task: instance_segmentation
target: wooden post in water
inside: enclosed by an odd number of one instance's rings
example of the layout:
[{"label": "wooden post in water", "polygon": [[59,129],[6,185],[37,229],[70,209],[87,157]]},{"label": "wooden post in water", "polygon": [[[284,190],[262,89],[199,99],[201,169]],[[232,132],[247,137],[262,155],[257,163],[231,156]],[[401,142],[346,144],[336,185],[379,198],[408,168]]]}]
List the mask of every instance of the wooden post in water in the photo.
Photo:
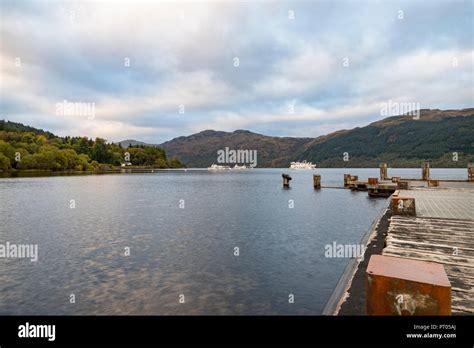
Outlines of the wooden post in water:
[{"label": "wooden post in water", "polygon": [[386,180],[387,176],[388,178],[387,168],[387,164],[385,163],[381,163],[379,167],[380,169],[380,180]]},{"label": "wooden post in water", "polygon": [[293,179],[287,174],[282,174],[283,182],[283,187],[285,188],[289,188],[290,184],[289,186],[289,181]]},{"label": "wooden post in water", "polygon": [[474,163],[468,163],[468,181],[473,182],[474,182]]},{"label": "wooden post in water", "polygon": [[313,185],[314,189],[320,189],[321,187],[321,175],[318,175],[314,174],[313,177]]},{"label": "wooden post in water", "polygon": [[344,187],[348,187],[350,183],[351,179],[351,174],[344,174]]},{"label": "wooden post in water", "polygon": [[426,181],[429,180],[430,176],[430,169],[429,162],[424,162],[422,165],[422,180]]}]

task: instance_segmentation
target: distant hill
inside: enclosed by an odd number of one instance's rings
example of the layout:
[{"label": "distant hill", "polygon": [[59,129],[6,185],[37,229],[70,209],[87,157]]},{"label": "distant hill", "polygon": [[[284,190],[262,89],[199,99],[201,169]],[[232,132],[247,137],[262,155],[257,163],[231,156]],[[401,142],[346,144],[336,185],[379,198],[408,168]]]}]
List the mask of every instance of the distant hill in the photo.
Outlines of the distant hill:
[{"label": "distant hill", "polygon": [[11,132],[31,132],[35,134],[36,135],[43,135],[47,137],[48,139],[56,136],[53,133],[29,126],[14,122],[4,120],[0,120],[0,131]]},{"label": "distant hill", "polygon": [[116,144],[118,145],[119,143],[122,147],[126,148],[130,146],[144,145],[150,146],[154,146],[154,145],[139,141],[131,139],[127,139],[127,140],[120,141],[120,142]]},{"label": "distant hill", "polygon": [[258,156],[257,167],[280,167],[285,165],[294,157],[296,153],[301,152],[308,143],[313,139],[309,138],[274,137],[262,135],[245,130],[237,130],[233,132],[226,132],[220,131],[206,130],[199,133],[186,137],[182,136],[158,145],[160,147],[164,148],[169,156],[176,156],[181,162],[186,163],[188,167],[206,167],[213,163],[217,163],[217,151],[226,148],[237,150],[257,150]]},{"label": "distant hill", "polygon": [[[465,167],[468,162],[474,162],[474,108],[459,110],[421,110],[419,119],[404,115],[389,117],[363,127],[359,127],[349,130],[342,130],[315,138],[272,137],[241,130],[227,132],[208,130],[189,136],[176,138],[159,145],[171,156],[175,156],[189,167],[206,167],[215,162],[217,158],[217,151],[224,148],[258,150],[258,167],[287,167],[291,161],[300,160],[312,161],[320,167],[371,167],[378,166],[380,162],[385,162],[394,167],[418,167],[423,160],[431,161],[433,167]],[[343,157],[344,152],[348,152],[349,160],[344,162]],[[453,152],[457,153],[458,161],[453,161]]]}]

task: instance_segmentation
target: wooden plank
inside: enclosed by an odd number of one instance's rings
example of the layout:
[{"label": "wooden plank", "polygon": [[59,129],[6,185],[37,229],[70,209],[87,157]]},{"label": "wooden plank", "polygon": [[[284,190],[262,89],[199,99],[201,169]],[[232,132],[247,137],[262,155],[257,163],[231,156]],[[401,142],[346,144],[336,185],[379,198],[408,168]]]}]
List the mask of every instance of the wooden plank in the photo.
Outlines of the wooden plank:
[{"label": "wooden plank", "polygon": [[456,307],[460,310],[472,313],[474,313],[474,308],[473,304],[474,302],[474,298],[472,295],[457,291],[452,291],[452,307]]},{"label": "wooden plank", "polygon": [[389,233],[404,233],[426,235],[431,235],[440,237],[441,236],[446,236],[453,235],[458,236],[465,237],[472,240],[474,238],[474,234],[469,233],[469,229],[467,226],[464,230],[462,229],[447,229],[441,228],[437,229],[429,228],[423,228],[415,226],[404,226],[392,225],[388,230]]},{"label": "wooden plank", "polygon": [[[397,248],[404,249],[423,250],[431,253],[435,253],[443,255],[451,256],[459,256],[467,259],[471,259],[474,264],[474,249],[470,248],[464,248],[458,247],[455,244],[449,245],[428,243],[424,242],[415,242],[397,239],[391,237],[387,237],[386,241],[388,245]],[[456,246],[456,248],[452,247]]]},{"label": "wooden plank", "polygon": [[474,279],[474,271],[472,268],[460,266],[461,265],[450,265],[444,264],[445,269],[448,276],[451,274],[458,277],[470,279]]},{"label": "wooden plank", "polygon": [[412,235],[419,235],[424,237],[431,236],[440,238],[447,237],[456,237],[470,241],[474,241],[474,233],[470,232],[469,228],[461,229],[439,229],[421,228],[414,226],[413,227],[407,226],[402,226],[392,225],[388,230],[388,234],[396,233],[400,233]]},{"label": "wooden plank", "polygon": [[445,229],[436,230],[425,228],[426,229],[395,226],[388,229],[388,234],[393,233],[402,233],[412,235],[419,235],[424,237],[428,236],[432,236],[440,238],[454,236],[452,237],[462,238],[470,241],[474,241],[474,234],[467,232],[467,229],[463,230],[451,230]]},{"label": "wooden plank", "polygon": [[474,243],[469,241],[461,240],[454,236],[445,236],[436,238],[429,236],[412,235],[410,234],[392,233],[386,237],[391,239],[395,241],[399,240],[409,243],[410,242],[417,242],[421,243],[443,245],[453,247],[457,247],[461,249],[474,250],[472,247]]},{"label": "wooden plank", "polygon": [[449,279],[451,283],[452,289],[453,291],[457,291],[469,293],[474,296],[474,279],[470,278],[460,277],[456,274],[447,274]]},{"label": "wooden plank", "polygon": [[394,230],[402,230],[423,233],[441,234],[444,233],[451,233],[451,232],[459,234],[459,233],[463,233],[467,236],[473,238],[474,234],[470,229],[474,227],[467,226],[461,227],[452,227],[440,226],[436,227],[428,226],[415,225],[403,224],[399,224],[395,223],[390,226],[389,231]]},{"label": "wooden plank", "polygon": [[459,265],[465,267],[474,268],[474,263],[472,260],[454,256],[448,256],[441,254],[432,253],[424,252],[420,252],[415,249],[405,249],[395,247],[387,246],[383,251],[382,255],[389,255],[408,258],[416,259],[435,262],[452,265]]},{"label": "wooden plank", "polygon": [[474,269],[466,267],[446,265],[444,265],[445,270],[451,283],[452,287],[457,289],[460,291],[466,291],[470,292],[474,294]]},{"label": "wooden plank", "polygon": [[472,220],[447,219],[442,218],[414,217],[408,218],[403,216],[393,215],[391,218],[391,222],[405,223],[414,224],[418,224],[424,226],[432,226],[430,225],[438,226],[442,225],[451,226],[474,226],[474,221]]},{"label": "wooden plank", "polygon": [[441,218],[419,217],[412,217],[408,218],[403,216],[393,216],[392,215],[391,220],[409,220],[414,221],[420,223],[449,223],[453,224],[460,223],[474,223],[474,221],[468,219],[464,220],[454,219]]},{"label": "wooden plank", "polygon": [[441,229],[445,228],[450,229],[458,229],[465,228],[469,230],[474,227],[474,224],[463,221],[459,223],[447,223],[443,222],[433,223],[425,223],[425,224],[407,220],[392,220],[390,225],[397,226],[404,226],[424,228],[435,229]]},{"label": "wooden plank", "polygon": [[463,309],[465,308],[460,307],[452,306],[452,311],[453,315],[470,315],[474,313],[474,311],[467,311]]},{"label": "wooden plank", "polygon": [[454,232],[462,232],[472,236],[474,233],[473,228],[474,230],[474,225],[461,225],[455,226],[439,225],[433,226],[435,225],[428,225],[414,224],[406,223],[392,222],[390,225],[389,230],[394,229],[404,229],[414,231],[432,231],[433,233]]}]

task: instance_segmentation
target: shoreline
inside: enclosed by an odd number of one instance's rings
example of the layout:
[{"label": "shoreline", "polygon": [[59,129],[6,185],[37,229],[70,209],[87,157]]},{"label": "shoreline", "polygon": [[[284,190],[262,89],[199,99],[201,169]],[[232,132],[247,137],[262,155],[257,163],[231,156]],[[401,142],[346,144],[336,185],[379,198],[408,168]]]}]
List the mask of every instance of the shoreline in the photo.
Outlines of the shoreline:
[{"label": "shoreline", "polygon": [[[12,170],[6,171],[0,170],[0,178],[15,177],[42,176],[91,175],[115,174],[120,173],[151,173],[158,172],[181,171],[208,171],[208,167],[190,167],[168,168],[136,167],[116,167],[107,169],[79,171],[75,170],[61,170],[59,171],[34,169],[22,170]],[[249,168],[242,172],[247,172],[250,170],[254,170],[263,169],[267,170],[271,169],[276,170],[285,170],[291,173],[311,173],[316,174],[320,170],[343,169],[368,170],[377,170],[380,168],[374,167],[320,167],[310,170],[302,170],[290,169],[286,167],[257,167],[255,168]],[[467,179],[459,178],[444,178],[440,181],[449,182],[467,182]],[[437,168],[431,168],[437,170],[456,170],[463,169],[463,167],[441,167]],[[423,182],[423,179],[412,178],[408,178],[409,181],[418,182],[416,181]],[[393,169],[417,169],[419,168],[405,167],[393,167]],[[334,187],[330,186],[322,187],[323,188],[343,188],[342,186]],[[225,171],[218,171],[221,172],[236,172],[231,170],[227,170]]]}]

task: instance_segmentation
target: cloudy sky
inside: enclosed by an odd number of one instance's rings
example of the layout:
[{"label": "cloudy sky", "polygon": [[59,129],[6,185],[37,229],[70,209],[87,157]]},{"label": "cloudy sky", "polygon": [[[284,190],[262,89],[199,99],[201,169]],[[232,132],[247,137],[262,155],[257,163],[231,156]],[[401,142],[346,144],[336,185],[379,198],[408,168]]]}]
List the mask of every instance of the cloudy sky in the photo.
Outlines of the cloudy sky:
[{"label": "cloudy sky", "polygon": [[[474,106],[473,1],[404,1],[350,0],[290,2],[279,1],[213,2],[91,1],[86,2],[1,0],[0,119],[6,119],[46,129],[60,135],[100,136],[112,141],[131,138],[156,143],[208,129],[232,131],[240,128],[275,136],[316,136],[340,129],[365,125],[381,117],[382,103],[420,103],[421,108],[461,108]],[[70,114],[60,112],[57,105],[65,101],[78,105],[94,107],[94,115],[76,109]]]}]

